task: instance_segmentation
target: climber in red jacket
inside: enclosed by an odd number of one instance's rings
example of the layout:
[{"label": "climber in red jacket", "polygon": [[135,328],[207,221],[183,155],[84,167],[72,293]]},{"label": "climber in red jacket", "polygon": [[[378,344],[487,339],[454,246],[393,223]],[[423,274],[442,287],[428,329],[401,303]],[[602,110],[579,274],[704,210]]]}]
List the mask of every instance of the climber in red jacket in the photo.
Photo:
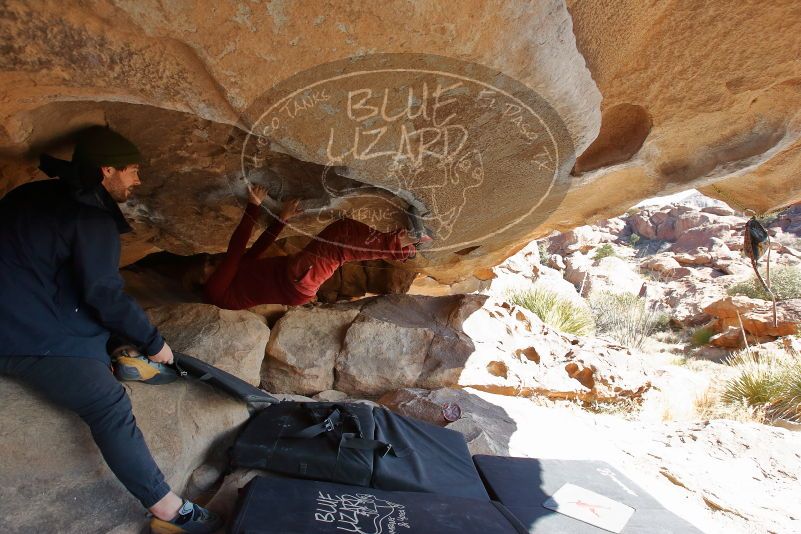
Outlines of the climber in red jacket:
[{"label": "climber in red jacket", "polygon": [[248,186],[249,201],[242,219],[232,235],[224,258],[204,285],[204,300],[221,308],[236,310],[269,303],[301,305],[314,299],[320,286],[344,263],[357,260],[390,259],[405,261],[416,254],[415,243],[432,240],[427,236],[416,239],[405,229],[392,232],[380,232],[354,219],[340,219],[330,224],[300,252],[289,256],[260,257],[277,238],[287,221],[300,213],[297,199],[286,201],[277,219],[267,228],[250,249],[246,248],[262,203],[268,193],[265,187]]}]

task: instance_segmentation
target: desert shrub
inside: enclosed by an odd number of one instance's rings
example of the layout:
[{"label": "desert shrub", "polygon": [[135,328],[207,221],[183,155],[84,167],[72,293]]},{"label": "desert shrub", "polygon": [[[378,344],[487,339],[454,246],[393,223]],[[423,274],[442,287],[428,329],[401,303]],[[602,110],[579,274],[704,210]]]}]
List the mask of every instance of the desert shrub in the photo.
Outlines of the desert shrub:
[{"label": "desert shrub", "polygon": [[559,331],[575,335],[590,335],[594,329],[593,316],[587,308],[564,297],[555,292],[539,287],[524,290],[514,290],[507,293],[507,299],[513,304],[518,305],[531,311],[545,323]]},{"label": "desert shrub", "polygon": [[641,240],[641,236],[640,235],[636,233],[632,233],[629,237],[628,241],[630,246],[632,247],[636,247],[636,246],[639,242]]},{"label": "desert shrub", "polygon": [[672,331],[670,314],[661,312],[657,312],[654,321],[654,332],[667,332]]},{"label": "desert shrub", "polygon": [[656,332],[660,325],[667,324],[661,312],[652,305],[648,305],[644,299],[630,293],[618,294],[607,292],[599,292],[592,295],[589,302],[596,325],[596,331],[600,334],[605,334],[624,346],[635,349],[640,349],[647,338]]},{"label": "desert shrub", "polygon": [[756,354],[748,349],[735,353],[726,363],[738,370],[735,377],[727,381],[722,396],[723,402],[729,404],[744,404],[750,407],[764,411],[765,417],[769,420],[781,418],[799,422],[801,418],[801,359],[797,353],[787,352],[773,352],[765,354]]},{"label": "desert shrub", "polygon": [[690,338],[693,345],[698,346],[703,346],[708,344],[710,340],[715,334],[715,332],[709,328],[705,327],[698,327],[692,331]]},{"label": "desert shrub", "polygon": [[548,252],[546,244],[540,240],[537,245],[539,254],[540,263],[544,265],[547,264],[548,259],[550,255]]},{"label": "desert shrub", "polygon": [[[771,287],[776,296],[777,300],[784,300],[796,298],[801,298],[801,269],[794,267],[780,266],[771,268]],[[728,295],[743,295],[752,298],[766,300],[771,300],[770,295],[767,293],[754,275],[750,279],[734,284],[727,289]],[[765,267],[759,269],[762,276],[767,282]]]},{"label": "desert shrub", "polygon": [[594,260],[599,260],[611,256],[616,256],[614,249],[611,244],[607,243],[597,248],[593,257]]}]

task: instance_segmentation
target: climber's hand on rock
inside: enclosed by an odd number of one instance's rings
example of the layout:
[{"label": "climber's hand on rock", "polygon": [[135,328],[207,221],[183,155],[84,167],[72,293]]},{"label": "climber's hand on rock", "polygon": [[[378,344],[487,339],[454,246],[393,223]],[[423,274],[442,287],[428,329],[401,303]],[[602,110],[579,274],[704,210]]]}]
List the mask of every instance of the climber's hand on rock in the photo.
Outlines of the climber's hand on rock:
[{"label": "climber's hand on rock", "polygon": [[249,202],[256,205],[261,205],[266,197],[268,192],[267,188],[261,185],[248,184],[248,190]]},{"label": "climber's hand on rock", "polygon": [[299,208],[300,199],[292,198],[285,201],[282,207],[280,214],[280,218],[283,222],[302,213],[303,210]]},{"label": "climber's hand on rock", "polygon": [[168,344],[165,342],[163,347],[158,353],[148,357],[152,361],[159,363],[166,364],[172,364],[174,360],[174,356],[172,351]]}]

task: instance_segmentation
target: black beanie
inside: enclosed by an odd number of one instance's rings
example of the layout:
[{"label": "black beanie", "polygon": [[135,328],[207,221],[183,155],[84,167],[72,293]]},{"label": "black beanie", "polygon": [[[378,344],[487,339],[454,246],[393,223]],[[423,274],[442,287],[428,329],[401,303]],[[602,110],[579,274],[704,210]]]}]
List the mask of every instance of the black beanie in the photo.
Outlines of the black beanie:
[{"label": "black beanie", "polygon": [[117,168],[122,168],[130,164],[141,163],[142,156],[137,147],[128,139],[106,127],[94,126],[81,131],[77,136],[77,142],[72,157],[74,163],[95,167],[110,166]]}]

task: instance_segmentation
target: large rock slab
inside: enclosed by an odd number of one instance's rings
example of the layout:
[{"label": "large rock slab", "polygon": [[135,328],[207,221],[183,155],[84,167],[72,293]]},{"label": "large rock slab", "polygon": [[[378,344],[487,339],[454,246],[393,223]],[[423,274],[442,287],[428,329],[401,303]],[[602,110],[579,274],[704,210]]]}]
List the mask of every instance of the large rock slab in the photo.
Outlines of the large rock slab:
[{"label": "large rock slab", "polygon": [[[2,377],[0,381],[0,405],[2,409],[0,429],[0,448],[4,451],[0,473],[0,515],[3,519],[3,531],[10,534],[36,532],[56,532],[70,534],[113,531],[117,534],[139,534],[146,523],[145,511],[109,470],[92,439],[88,428],[78,416],[51,404],[40,395],[10,379]],[[169,385],[153,386],[128,382],[127,387],[137,421],[156,461],[175,490],[181,492],[194,470],[203,464],[209,456],[229,446],[238,428],[249,417],[246,406],[200,382],[188,380],[180,380]]]},{"label": "large rock slab", "polygon": [[178,304],[147,309],[149,317],[167,340],[173,350],[183,352],[201,359],[254,385],[260,385],[260,371],[267,342],[270,336],[270,331],[262,317],[252,312],[225,310],[206,304]]},{"label": "large rock slab", "polygon": [[368,317],[362,316],[351,324],[347,332],[336,368],[337,380],[336,386],[339,390],[373,395],[380,394],[396,385],[409,386],[416,384],[423,372],[428,351],[435,334],[429,329],[402,326]]},{"label": "large rock slab", "polygon": [[267,390],[280,393],[289,392],[300,394],[314,394],[326,390],[334,389],[334,371],[336,360],[341,349],[342,341],[351,324],[359,313],[358,308],[340,307],[331,308],[317,307],[292,308],[274,326],[267,349],[261,373],[261,380]]}]

